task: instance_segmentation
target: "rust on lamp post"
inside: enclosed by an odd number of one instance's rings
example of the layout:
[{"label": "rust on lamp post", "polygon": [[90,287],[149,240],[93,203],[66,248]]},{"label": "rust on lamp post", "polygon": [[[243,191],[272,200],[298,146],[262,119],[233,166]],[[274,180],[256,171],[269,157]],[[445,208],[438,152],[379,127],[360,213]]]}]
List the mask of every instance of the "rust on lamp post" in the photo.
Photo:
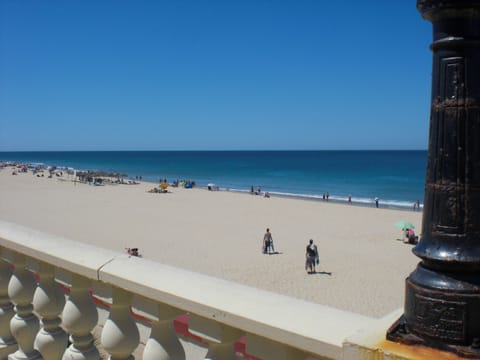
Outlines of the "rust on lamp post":
[{"label": "rust on lamp post", "polygon": [[404,315],[387,331],[387,339],[407,344],[422,345],[456,353],[463,357],[480,358],[480,0],[417,0],[417,8],[425,19],[433,24],[433,42],[431,46],[433,57],[430,127],[422,233],[420,241],[413,251],[421,260],[417,267],[407,278]]}]

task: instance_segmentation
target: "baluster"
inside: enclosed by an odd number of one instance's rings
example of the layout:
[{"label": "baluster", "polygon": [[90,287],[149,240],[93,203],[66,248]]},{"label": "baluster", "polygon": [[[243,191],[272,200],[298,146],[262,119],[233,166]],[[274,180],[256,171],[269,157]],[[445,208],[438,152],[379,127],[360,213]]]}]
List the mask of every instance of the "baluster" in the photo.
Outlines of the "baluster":
[{"label": "baluster", "polygon": [[8,360],[41,359],[41,355],[34,348],[34,341],[39,329],[39,320],[33,313],[33,307],[32,302],[33,296],[37,283],[32,273],[26,269],[25,264],[26,259],[24,255],[16,254],[14,260],[15,269],[8,285],[8,294],[10,298],[15,305],[15,316],[11,319],[10,326],[11,331],[17,342],[18,346],[18,350],[13,354],[9,355]]},{"label": "baluster", "polygon": [[10,321],[14,315],[13,306],[8,296],[8,285],[11,275],[11,271],[7,262],[0,260],[0,358],[3,359],[7,358],[7,355],[13,353],[18,349],[17,344],[10,330]]},{"label": "baluster", "polygon": [[178,316],[184,313],[179,310],[164,304],[158,304],[158,321],[153,321],[152,326],[151,333],[143,352],[143,360],[185,360],[185,351],[175,331],[173,320]]},{"label": "baluster", "polygon": [[234,343],[244,334],[239,330],[203,317],[195,316],[191,315],[189,322],[189,327],[191,332],[200,336],[209,341],[209,346],[208,351],[205,357],[205,360],[234,360],[241,359],[235,355]]},{"label": "baluster", "polygon": [[44,359],[53,360],[60,360],[67,346],[68,338],[67,334],[60,326],[61,322],[60,315],[65,304],[65,297],[64,293],[58,284],[54,281],[54,267],[45,263],[41,263],[39,270],[40,281],[34,294],[33,301],[34,310],[40,315],[42,327],[35,339],[34,346],[41,354]]},{"label": "baluster", "polygon": [[84,277],[76,274],[72,274],[72,285],[69,297],[67,301],[62,314],[63,324],[71,335],[70,340],[72,344],[67,348],[63,356],[64,360],[97,360],[100,358],[98,350],[94,345],[94,339],[91,332],[98,322],[98,311],[92,299],[90,292],[91,281]]},{"label": "baluster", "polygon": [[110,359],[121,360],[127,360],[134,359],[132,353],[139,344],[139,331],[136,324],[131,315],[130,307],[132,295],[124,290],[119,288],[113,288],[113,302],[110,308],[110,313],[108,318],[105,323],[101,336],[101,342],[103,347],[110,355]]}]

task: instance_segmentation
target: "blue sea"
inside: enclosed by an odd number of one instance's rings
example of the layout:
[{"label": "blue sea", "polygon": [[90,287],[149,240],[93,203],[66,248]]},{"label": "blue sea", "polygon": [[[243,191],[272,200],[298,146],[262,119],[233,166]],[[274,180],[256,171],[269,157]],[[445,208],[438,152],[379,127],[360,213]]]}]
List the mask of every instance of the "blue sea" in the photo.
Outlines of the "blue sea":
[{"label": "blue sea", "polygon": [[177,179],[194,180],[199,187],[206,187],[208,183],[213,183],[224,190],[237,191],[250,191],[251,186],[267,191],[272,195],[301,197],[311,199],[321,199],[324,193],[328,193],[331,201],[346,201],[350,194],[355,204],[373,205],[373,198],[378,197],[382,206],[411,208],[416,200],[423,202],[424,193],[427,151],[111,151],[80,152],[0,152],[0,161],[11,161],[40,164],[47,166],[68,167],[80,170],[99,170],[123,173],[132,178],[139,176],[144,180],[156,182],[165,177],[170,183]]}]

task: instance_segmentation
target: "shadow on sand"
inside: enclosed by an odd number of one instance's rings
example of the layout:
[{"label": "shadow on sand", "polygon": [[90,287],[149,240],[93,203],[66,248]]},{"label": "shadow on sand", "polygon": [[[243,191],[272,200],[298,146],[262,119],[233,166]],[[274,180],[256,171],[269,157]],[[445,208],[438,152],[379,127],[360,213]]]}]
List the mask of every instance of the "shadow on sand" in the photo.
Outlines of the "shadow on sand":
[{"label": "shadow on sand", "polygon": [[400,241],[407,245],[415,245],[419,242],[409,242],[407,239],[407,241],[402,239],[398,239],[398,238],[395,240]]},{"label": "shadow on sand", "polygon": [[327,275],[332,276],[332,272],[321,271],[317,271],[315,272],[306,272],[310,275]]}]

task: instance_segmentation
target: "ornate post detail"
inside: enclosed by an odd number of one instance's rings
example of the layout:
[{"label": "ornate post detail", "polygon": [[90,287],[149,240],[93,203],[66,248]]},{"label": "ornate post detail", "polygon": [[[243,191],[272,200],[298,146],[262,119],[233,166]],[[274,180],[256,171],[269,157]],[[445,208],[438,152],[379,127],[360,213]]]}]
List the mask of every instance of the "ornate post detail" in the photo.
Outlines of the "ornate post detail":
[{"label": "ornate post detail", "polygon": [[234,344],[243,334],[240,330],[222,324],[209,319],[191,315],[190,317],[189,326],[191,332],[204,338],[210,343],[208,351],[205,357],[205,360],[237,360],[240,358],[235,355]]},{"label": "ornate post detail", "polygon": [[40,279],[39,284],[34,294],[33,301],[34,309],[41,317],[41,323],[42,327],[36,337],[34,344],[35,348],[41,353],[43,359],[60,360],[67,346],[68,337],[64,330],[60,327],[61,322],[60,315],[65,304],[65,297],[64,293],[58,284],[54,281],[54,267],[45,263],[41,263],[39,273]]},{"label": "ornate post detail", "polygon": [[25,268],[25,256],[18,254],[15,257],[15,269],[8,286],[8,293],[15,306],[16,315],[11,320],[10,325],[11,331],[18,344],[18,350],[7,358],[10,360],[37,359],[41,359],[40,354],[34,348],[34,340],[39,328],[39,320],[33,313],[32,299],[36,286],[36,281],[32,273]]},{"label": "ornate post detail", "polygon": [[134,358],[131,354],[139,344],[139,331],[136,324],[133,319],[130,312],[130,307],[132,295],[124,290],[117,288],[113,288],[113,303],[110,308],[110,312],[109,317],[106,321],[101,336],[101,342],[104,349],[111,355],[110,359],[121,360],[133,360]]},{"label": "ornate post detail", "polygon": [[388,339],[409,344],[420,344],[453,352],[462,356],[480,358],[480,106],[480,0],[417,0],[417,7],[424,18],[433,23],[433,59],[430,133],[423,220],[423,232],[420,243],[412,251],[422,260],[406,281],[405,313],[387,333]]},{"label": "ornate post detail", "polygon": [[92,299],[90,291],[91,281],[83,276],[72,274],[72,285],[69,297],[67,301],[62,314],[63,324],[71,335],[70,340],[72,344],[67,348],[63,356],[63,360],[99,360],[100,357],[97,349],[94,345],[94,339],[91,332],[98,322],[98,311]]},{"label": "ornate post detail", "polygon": [[158,321],[153,321],[150,337],[147,342],[143,354],[143,360],[185,360],[185,351],[179,340],[174,328],[174,324],[173,321],[177,316],[182,314],[182,312],[167,305],[159,304],[158,307]]},{"label": "ornate post detail", "polygon": [[18,349],[17,344],[10,331],[10,321],[14,315],[13,306],[8,296],[8,284],[11,276],[11,272],[8,263],[0,259],[0,358],[3,359],[7,357],[7,355],[13,353]]}]

